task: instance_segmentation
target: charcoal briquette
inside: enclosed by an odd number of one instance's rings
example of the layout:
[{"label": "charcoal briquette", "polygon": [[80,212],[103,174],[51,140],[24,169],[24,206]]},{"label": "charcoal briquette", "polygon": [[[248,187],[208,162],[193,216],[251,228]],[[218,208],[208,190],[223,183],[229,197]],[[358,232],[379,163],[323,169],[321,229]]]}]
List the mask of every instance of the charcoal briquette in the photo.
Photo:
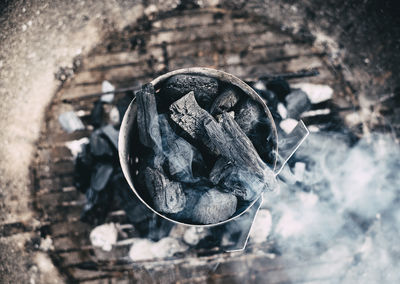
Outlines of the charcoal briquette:
[{"label": "charcoal briquette", "polygon": [[145,171],[145,182],[148,190],[152,198],[154,209],[162,213],[176,213],[180,211],[184,208],[186,201],[185,195],[183,192],[182,185],[177,182],[171,181],[159,170],[148,167]]},{"label": "charcoal briquette", "polygon": [[162,97],[159,98],[166,100],[164,103],[169,104],[179,99],[191,91],[194,91],[194,95],[199,105],[207,110],[217,95],[218,91],[218,82],[216,79],[204,76],[198,75],[187,75],[181,74],[170,77],[165,83],[162,88]]},{"label": "charcoal briquette", "polygon": [[269,90],[265,90],[255,89],[255,90],[265,101],[268,108],[271,112],[272,114],[276,112],[277,110],[278,104],[278,100],[277,95],[273,92]]},{"label": "charcoal briquette", "polygon": [[81,217],[81,221],[89,223],[93,225],[98,225],[104,223],[106,217],[109,211],[110,207],[112,203],[112,196],[110,191],[104,190],[99,192],[89,187],[85,194],[86,196],[86,203],[82,211]]},{"label": "charcoal briquette", "polygon": [[117,101],[116,106],[119,112],[120,123],[121,123],[125,113],[128,107],[131,102],[133,97],[131,95],[127,94],[122,98]]}]

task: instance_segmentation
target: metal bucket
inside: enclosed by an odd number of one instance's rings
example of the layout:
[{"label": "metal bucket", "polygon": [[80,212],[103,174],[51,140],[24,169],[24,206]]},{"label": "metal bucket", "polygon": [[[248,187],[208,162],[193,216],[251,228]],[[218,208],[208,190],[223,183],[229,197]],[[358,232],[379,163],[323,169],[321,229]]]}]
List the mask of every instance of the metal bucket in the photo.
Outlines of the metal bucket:
[{"label": "metal bucket", "polygon": [[[142,193],[135,186],[135,179],[138,169],[138,154],[135,150],[135,146],[138,142],[137,126],[136,122],[137,110],[135,99],[133,99],[125,114],[121,125],[119,137],[119,156],[122,169],[125,177],[132,190],[143,203],[151,210],[158,215],[172,222],[192,226],[207,227],[220,225],[231,221],[242,215],[252,207],[257,202],[257,209],[261,203],[261,198],[257,197],[254,201],[241,208],[237,208],[235,214],[230,218],[224,221],[213,224],[201,225],[186,223],[172,219],[154,210],[145,200]],[[241,89],[247,95],[259,103],[263,108],[267,117],[270,121],[272,132],[272,136],[274,148],[274,157],[273,168],[276,174],[280,171],[277,169],[278,157],[278,136],[276,126],[272,116],[267,106],[261,97],[248,85],[238,78],[225,72],[208,68],[195,67],[176,70],[165,74],[158,77],[151,82],[157,91],[165,80],[172,76],[179,74],[201,75],[211,77],[225,83],[233,85]]]}]

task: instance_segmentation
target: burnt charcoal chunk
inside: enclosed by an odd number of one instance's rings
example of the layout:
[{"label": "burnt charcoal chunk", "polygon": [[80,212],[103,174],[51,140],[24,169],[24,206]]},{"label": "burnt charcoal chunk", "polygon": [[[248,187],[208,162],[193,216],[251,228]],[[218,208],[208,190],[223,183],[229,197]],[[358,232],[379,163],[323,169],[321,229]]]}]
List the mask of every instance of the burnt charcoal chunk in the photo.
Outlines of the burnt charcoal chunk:
[{"label": "burnt charcoal chunk", "polygon": [[243,190],[243,187],[249,187],[252,192],[246,192],[242,194],[236,193],[246,200],[251,199],[265,189],[273,190],[276,185],[275,177],[271,169],[262,161],[253,145],[247,136],[243,132],[234,120],[227,114],[223,112],[221,122],[209,121],[205,122],[205,127],[211,142],[220,153],[223,158],[231,163],[233,168],[229,165],[224,165],[222,161],[218,161],[216,165],[211,173],[210,177],[213,182],[217,184],[223,184],[225,188],[232,188],[236,182],[240,185],[234,190],[238,191]]},{"label": "burnt charcoal chunk", "polygon": [[176,213],[180,211],[184,208],[186,201],[185,195],[184,195],[181,184],[177,182],[171,181],[166,177],[164,175],[161,171],[148,167],[145,171],[146,185],[149,192],[151,196],[153,201],[154,209],[162,213]]},{"label": "burnt charcoal chunk", "polygon": [[90,136],[90,150],[92,155],[98,157],[112,157],[114,156],[114,152],[111,145],[103,135],[104,135],[101,129],[96,129]]},{"label": "burnt charcoal chunk", "polygon": [[306,93],[299,89],[292,92],[285,98],[288,115],[288,117],[295,119],[299,119],[301,114],[306,111],[308,111],[311,107],[311,103]]},{"label": "burnt charcoal chunk", "polygon": [[289,94],[291,90],[289,85],[286,80],[285,80],[281,78],[278,78],[268,81],[266,84],[267,89],[273,92],[277,95],[279,101],[284,102],[285,97]]},{"label": "burnt charcoal chunk", "polygon": [[195,178],[198,177],[206,176],[208,174],[208,170],[204,159],[200,151],[199,151],[195,148],[192,150],[194,151],[193,155],[192,168],[193,175]]},{"label": "burnt charcoal chunk", "polygon": [[170,108],[171,115],[170,116],[173,121],[177,124],[191,137],[199,140],[203,142],[203,144],[207,145],[209,141],[206,138],[203,121],[208,120],[214,120],[210,113],[200,107],[197,103],[194,96],[194,92],[189,92],[189,93],[171,105]]},{"label": "burnt charcoal chunk", "polygon": [[270,110],[272,115],[277,112],[278,100],[278,99],[275,93],[269,90],[263,90],[253,87],[253,88],[265,101],[269,110]]},{"label": "burnt charcoal chunk", "polygon": [[[146,221],[147,231],[147,235],[146,233],[145,237],[153,241],[158,241],[163,238],[168,236],[171,230],[175,224],[155,214],[154,215],[150,220]],[[136,225],[135,228],[137,227]]]},{"label": "burnt charcoal chunk", "polygon": [[96,128],[100,127],[103,122],[104,110],[103,106],[103,102],[100,100],[99,100],[95,102],[94,107],[91,112],[90,117],[90,123]]},{"label": "burnt charcoal chunk", "polygon": [[217,95],[218,91],[218,82],[216,79],[204,76],[196,75],[176,75],[169,78],[165,83],[162,88],[163,95],[162,98],[167,100],[165,103],[169,104],[179,99],[190,91],[194,91],[194,95],[199,105],[207,110]]},{"label": "burnt charcoal chunk", "polygon": [[223,113],[220,124],[213,120],[209,120],[205,121],[204,126],[211,143],[219,152],[222,156],[237,165],[242,167],[246,167],[250,169],[255,173],[261,175],[266,167],[265,163],[260,158],[252,143],[232,117],[228,113]]},{"label": "burnt charcoal chunk", "polygon": [[261,106],[255,101],[251,99],[248,99],[241,104],[239,109],[235,115],[235,119],[237,123],[246,135],[249,134],[252,129],[253,129],[260,119],[263,113]]},{"label": "burnt charcoal chunk", "polygon": [[240,97],[237,91],[233,89],[229,88],[222,92],[222,94],[217,97],[212,104],[210,110],[211,115],[220,114],[223,112],[227,112],[231,110],[237,103],[239,101]]},{"label": "burnt charcoal chunk", "polygon": [[269,188],[275,184],[275,178],[272,171],[266,171],[262,177],[258,176],[246,169],[235,165],[225,158],[220,158],[216,163],[210,174],[210,179],[215,185],[219,185],[222,189],[233,194],[243,201],[254,201],[263,191],[273,189]]},{"label": "burnt charcoal chunk", "polygon": [[177,219],[195,224],[212,224],[227,220],[235,213],[237,205],[237,198],[232,194],[220,191],[217,188],[201,186],[201,187],[186,188],[185,191],[187,201],[184,210],[173,216]]},{"label": "burnt charcoal chunk", "polygon": [[223,157],[220,157],[215,163],[209,175],[209,177],[210,181],[214,184],[218,184],[221,179],[221,173],[225,172],[225,170],[231,167],[232,163],[232,162],[227,159]]},{"label": "burnt charcoal chunk", "polygon": [[115,150],[118,150],[118,143],[119,131],[115,129],[112,125],[108,125],[104,127],[102,127],[102,131],[103,133],[108,139],[112,144],[114,146]]},{"label": "burnt charcoal chunk", "polygon": [[90,184],[91,169],[93,164],[93,158],[90,152],[90,144],[86,144],[82,146],[82,151],[78,153],[78,155],[75,162],[75,171],[74,169],[75,180],[74,184],[79,191],[84,193],[86,191]]},{"label": "burnt charcoal chunk", "polygon": [[139,137],[140,142],[145,146],[152,148],[156,148],[161,149],[161,137],[159,128],[158,117],[154,92],[154,88],[152,84],[147,84],[143,86],[142,85],[142,89],[136,93],[137,107],[137,117]]},{"label": "burnt charcoal chunk", "polygon": [[163,115],[160,115],[159,120],[160,128],[162,136],[162,144],[165,157],[166,157],[168,170],[171,176],[179,181],[189,182],[193,180],[192,167],[193,156],[194,156],[193,146],[181,137],[177,136],[169,124],[167,116]]},{"label": "burnt charcoal chunk", "polygon": [[131,189],[123,176],[122,171],[113,176],[110,182],[110,187],[114,190],[116,198],[117,204],[117,208],[121,208],[125,211],[128,218],[130,222],[136,224],[147,220],[151,218],[154,214],[151,210],[144,205],[136,196]]},{"label": "burnt charcoal chunk", "polygon": [[110,191],[106,190],[99,192],[89,187],[85,194],[86,196],[86,203],[83,209],[81,216],[81,221],[89,223],[95,225],[103,224],[110,209],[110,205],[112,204],[112,194]]},{"label": "burnt charcoal chunk", "polygon": [[100,191],[104,189],[106,186],[111,176],[113,171],[113,167],[111,164],[105,163],[97,163],[94,168],[91,177],[91,188],[96,191]]},{"label": "burnt charcoal chunk", "polygon": [[162,153],[158,152],[154,152],[153,150],[147,151],[142,150],[142,155],[139,156],[138,174],[136,178],[136,184],[141,188],[146,188],[146,168],[148,167],[162,171],[163,171],[163,165],[165,161],[165,157]]},{"label": "burnt charcoal chunk", "polygon": [[263,117],[252,130],[248,135],[249,138],[256,149],[258,153],[262,160],[270,166],[273,166],[275,159],[276,152],[275,149],[276,143],[275,145],[274,133],[272,129],[271,121],[267,117]]}]

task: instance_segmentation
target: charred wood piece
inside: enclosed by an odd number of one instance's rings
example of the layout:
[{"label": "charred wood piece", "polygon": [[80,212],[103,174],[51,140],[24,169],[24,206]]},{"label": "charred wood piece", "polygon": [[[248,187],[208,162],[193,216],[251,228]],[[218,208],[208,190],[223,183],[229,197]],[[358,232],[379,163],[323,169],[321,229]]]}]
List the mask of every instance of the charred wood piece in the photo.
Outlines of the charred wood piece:
[{"label": "charred wood piece", "polygon": [[163,95],[160,99],[165,100],[163,103],[169,104],[179,99],[191,91],[194,91],[194,95],[199,105],[204,108],[208,109],[218,93],[218,82],[216,79],[204,76],[196,75],[186,75],[182,74],[180,75],[176,75],[169,78],[162,87]]},{"label": "charred wood piece", "polygon": [[145,171],[145,182],[148,190],[152,198],[153,202],[154,209],[162,213],[176,213],[180,211],[184,208],[186,202],[186,198],[182,188],[181,184],[177,182],[171,181],[159,170],[154,169],[147,167]]},{"label": "charred wood piece", "polygon": [[161,137],[158,120],[158,115],[157,111],[153,85],[149,84],[145,84],[140,91],[136,92],[137,108],[137,117],[139,137],[140,142],[145,146],[151,148],[156,148],[161,150]]},{"label": "charred wood piece", "polygon": [[209,121],[205,122],[205,128],[211,142],[225,160],[230,162],[225,165],[223,161],[218,161],[211,173],[211,180],[216,184],[221,184],[226,188],[231,188],[236,183],[240,184],[232,190],[245,200],[250,200],[256,196],[262,191],[267,189],[272,190],[276,185],[275,175],[272,171],[261,159],[249,138],[244,133],[237,124],[228,114],[223,113],[221,122]]},{"label": "charred wood piece", "polygon": [[194,96],[194,92],[190,92],[180,99],[173,103],[170,107],[170,115],[171,119],[183,129],[188,135],[194,139],[202,141],[207,147],[209,143],[205,134],[204,123],[205,120],[214,120],[210,113],[200,107],[196,101]]},{"label": "charred wood piece", "polygon": [[186,200],[186,205],[183,210],[174,216],[176,219],[188,222],[194,224],[212,224],[227,220],[229,218],[235,213],[237,205],[237,198],[232,194],[220,191],[216,187],[198,186],[200,187],[185,188]]},{"label": "charred wood piece", "polygon": [[216,163],[210,174],[210,181],[219,186],[225,191],[233,194],[243,201],[253,201],[264,191],[273,189],[276,184],[274,175],[272,171],[266,171],[262,178],[256,175],[247,169],[235,165],[230,161],[224,158],[220,158]]},{"label": "charred wood piece", "polygon": [[266,81],[266,85],[267,89],[273,92],[277,95],[279,101],[284,102],[285,97],[291,92],[291,89],[287,81],[281,78],[277,78]]},{"label": "charred wood piece", "polygon": [[104,189],[109,181],[113,172],[113,167],[111,164],[105,163],[97,163],[94,168],[91,177],[91,188],[95,190],[96,191],[100,191]]},{"label": "charred wood piece", "polygon": [[166,158],[167,162],[167,167],[169,171],[170,176],[180,181],[185,182],[189,182],[193,181],[192,164],[194,156],[194,150],[193,146],[184,139],[175,134],[168,121],[167,115],[160,115],[159,120],[160,127],[162,138],[162,142],[163,152]]},{"label": "charred wood piece", "polygon": [[240,98],[240,96],[236,90],[230,88],[222,92],[222,94],[217,97],[214,101],[210,109],[210,113],[213,115],[217,114],[221,114],[223,112],[229,112],[238,102]]},{"label": "charred wood piece", "polygon": [[93,156],[98,157],[104,157],[113,158],[114,156],[114,151],[112,147],[105,137],[103,131],[100,129],[96,129],[90,136],[90,151]]},{"label": "charred wood piece", "polygon": [[260,119],[262,115],[262,110],[260,105],[255,101],[251,99],[248,99],[241,104],[239,109],[235,115],[235,120],[240,127],[246,135],[248,135],[258,122]]},{"label": "charred wood piece", "polygon": [[248,168],[257,174],[262,175],[264,169],[267,167],[260,158],[252,143],[240,127],[230,115],[224,112],[221,117],[221,122],[219,123],[214,120],[208,120],[203,123],[208,137],[213,147],[215,147],[223,157],[229,160],[239,166]]}]

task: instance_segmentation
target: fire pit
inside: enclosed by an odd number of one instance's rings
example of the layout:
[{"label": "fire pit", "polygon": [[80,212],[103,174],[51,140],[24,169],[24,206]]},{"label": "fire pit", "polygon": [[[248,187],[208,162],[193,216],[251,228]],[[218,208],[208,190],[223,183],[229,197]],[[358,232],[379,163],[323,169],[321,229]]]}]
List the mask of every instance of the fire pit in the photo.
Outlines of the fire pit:
[{"label": "fire pit", "polygon": [[[325,190],[329,181],[322,179],[312,184],[307,183],[308,174],[315,173],[315,166],[326,165],[300,155],[289,162],[288,168],[283,169],[280,178],[285,181],[284,197],[291,201],[289,208],[280,208],[276,199],[272,198],[261,204],[260,199],[254,200],[236,212],[235,219],[225,224],[230,227],[231,235],[224,237],[219,227],[187,230],[178,225],[170,225],[146,207],[137,205],[138,211],[129,211],[124,206],[136,201],[129,195],[122,194],[114,199],[105,190],[110,184],[95,183],[90,193],[82,194],[75,182],[74,154],[79,152],[76,147],[92,139],[101,151],[95,153],[99,158],[95,164],[97,182],[106,176],[111,177],[112,188],[131,189],[120,182],[124,180],[115,159],[115,133],[126,104],[117,105],[120,100],[130,101],[134,95],[133,90],[161,75],[153,84],[156,88],[169,70],[194,66],[205,66],[228,72],[240,78],[257,91],[274,90],[278,95],[280,87],[284,94],[271,107],[283,119],[275,120],[283,137],[291,131],[300,117],[320,141],[307,149],[309,156],[313,156],[313,149],[323,149],[327,140],[335,136],[329,132],[344,126],[343,118],[349,126],[345,137],[334,137],[335,146],[345,148],[343,140],[353,146],[366,123],[358,116],[347,116],[360,108],[352,86],[342,70],[336,66],[331,53],[316,48],[302,26],[294,30],[240,11],[234,12],[218,8],[197,10],[196,5],[191,8],[183,6],[173,11],[154,13],[150,8],[136,26],[112,32],[86,55],[75,59],[73,68],[60,70],[56,77],[64,82],[47,111],[35,161],[32,167],[35,206],[41,222],[39,238],[61,272],[72,282],[97,281],[128,281],[135,280],[144,282],[165,281],[199,282],[206,281],[222,282],[251,280],[268,283],[340,280],[342,276],[332,268],[339,260],[309,258],[297,260],[297,254],[278,244],[274,238],[266,238],[272,229],[286,236],[295,238],[301,228],[295,225],[305,224],[296,218],[319,201],[329,200],[331,194]],[[222,244],[236,240],[247,241],[247,234],[241,235],[237,227],[245,227],[249,219],[240,217],[253,214],[260,208],[263,220],[254,224],[262,236],[254,235],[243,253],[225,253]],[[135,179],[136,155],[126,151],[122,160],[130,163],[123,166],[130,186],[141,197]],[[370,227],[372,216],[364,219],[353,212],[347,213],[354,222],[344,225],[357,228],[360,223],[364,233]],[[315,249],[315,255],[328,255],[329,251],[324,247],[335,232],[312,246],[303,245]],[[314,101],[311,95],[322,91],[327,95],[324,101]],[[270,164],[279,171],[283,162],[274,158]],[[318,207],[318,214],[331,217],[333,212]],[[301,75],[312,73],[313,67],[319,70],[319,76],[305,77]],[[76,129],[68,134],[60,125],[71,118],[65,129]],[[346,264],[356,252],[338,259]],[[245,87],[245,92],[257,100],[254,91]],[[114,100],[99,97],[114,94]],[[302,273],[305,266],[310,269],[307,274]],[[28,231],[29,227],[22,227],[16,230]],[[278,209],[271,218],[272,207]],[[314,215],[307,215],[307,220],[313,220]],[[277,216],[287,222],[277,222]],[[287,140],[280,137],[275,143]],[[334,151],[327,161],[336,156]],[[287,148],[297,147],[295,142]],[[291,83],[282,84],[282,79]],[[301,244],[294,239],[293,244]]]}]

